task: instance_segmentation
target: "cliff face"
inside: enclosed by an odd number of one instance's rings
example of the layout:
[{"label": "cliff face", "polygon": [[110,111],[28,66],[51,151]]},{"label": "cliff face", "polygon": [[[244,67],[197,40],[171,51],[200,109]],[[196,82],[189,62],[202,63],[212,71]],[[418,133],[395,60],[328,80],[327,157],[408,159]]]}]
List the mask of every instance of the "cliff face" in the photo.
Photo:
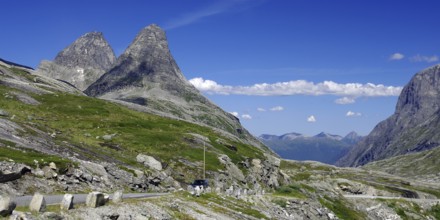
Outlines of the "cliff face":
[{"label": "cliff face", "polygon": [[436,65],[417,73],[403,89],[397,103],[395,113],[387,119],[379,123],[367,137],[356,146],[345,156],[338,161],[336,165],[345,166],[358,166],[363,165],[369,162],[383,159],[412,152],[417,152],[438,147],[440,142],[440,119],[439,115],[440,99],[440,65]]},{"label": "cliff face", "polygon": [[85,90],[88,86],[94,82],[103,74],[112,67],[116,60],[113,50],[105,39],[102,33],[98,32],[91,32],[82,36],[58,54],[53,61],[42,61],[37,71],[41,74],[57,79],[65,81],[70,83],[81,90]]}]

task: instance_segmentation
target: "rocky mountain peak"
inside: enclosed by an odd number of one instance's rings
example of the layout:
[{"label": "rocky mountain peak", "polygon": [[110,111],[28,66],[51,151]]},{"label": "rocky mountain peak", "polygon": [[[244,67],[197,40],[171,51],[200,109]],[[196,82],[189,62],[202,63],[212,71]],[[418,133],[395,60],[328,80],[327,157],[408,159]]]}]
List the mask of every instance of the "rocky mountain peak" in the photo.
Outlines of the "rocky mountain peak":
[{"label": "rocky mountain peak", "polygon": [[342,138],[341,136],[337,135],[330,134],[325,132],[322,132],[318,134],[313,137],[320,138],[326,138],[336,140],[341,140]]},{"label": "rocky mountain peak", "polygon": [[84,91],[88,95],[113,100],[122,101],[121,103],[128,105],[133,106],[133,103],[140,105],[135,107],[163,116],[182,119],[195,123],[207,125],[224,131],[234,136],[247,141],[253,145],[260,147],[266,150],[269,150],[264,146],[244,128],[242,126],[237,118],[221,109],[206,98],[184,77],[180,70],[169,49],[165,32],[156,25],[149,25],[141,30],[132,42],[118,59],[113,67]]},{"label": "rocky mountain peak", "polygon": [[357,166],[366,164],[372,161],[375,161],[399,155],[426,150],[439,146],[440,140],[439,132],[440,122],[439,112],[440,110],[440,65],[436,65],[418,72],[403,89],[399,97],[396,107],[395,113],[387,119],[379,123],[368,136],[361,140],[349,153],[339,160],[337,164],[343,166]]},{"label": "rocky mountain peak", "polygon": [[165,32],[159,27],[153,24],[148,26],[141,30],[133,41],[124,52],[117,60],[115,67],[109,71],[106,75],[89,87],[86,91],[89,95],[97,96],[98,95],[123,88],[132,87],[151,87],[151,83],[155,83],[164,89],[173,92],[177,95],[180,92],[189,88],[195,90],[191,84],[187,81],[181,72],[170,52]]},{"label": "rocky mountain peak", "polygon": [[54,62],[59,65],[70,68],[74,68],[95,69],[102,70],[106,71],[115,63],[116,59],[115,55],[112,49],[106,40],[101,32],[91,32],[83,35],[62,51],[55,57]]},{"label": "rocky mountain peak", "polygon": [[416,74],[407,85],[403,89],[397,103],[396,108],[395,114],[401,118],[405,118],[412,125],[426,119],[439,110],[440,106],[440,64],[426,69]]},{"label": "rocky mountain peak", "polygon": [[115,64],[116,58],[113,50],[105,39],[101,32],[91,32],[83,35],[76,40],[62,51],[58,53],[53,62],[51,61],[42,61],[37,71],[43,75],[49,76],[49,77],[62,80],[70,83],[79,89],[84,90]]}]

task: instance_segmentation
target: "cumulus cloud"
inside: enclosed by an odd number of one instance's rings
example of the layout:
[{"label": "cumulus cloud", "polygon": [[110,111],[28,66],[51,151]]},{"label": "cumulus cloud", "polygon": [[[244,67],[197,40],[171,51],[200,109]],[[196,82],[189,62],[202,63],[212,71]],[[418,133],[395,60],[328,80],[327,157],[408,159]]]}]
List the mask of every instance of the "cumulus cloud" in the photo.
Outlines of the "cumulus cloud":
[{"label": "cumulus cloud", "polygon": [[281,106],[276,106],[272,108],[271,107],[270,111],[282,111],[285,109]]},{"label": "cumulus cloud", "polygon": [[425,56],[418,54],[417,55],[410,58],[410,61],[415,62],[426,62],[430,63],[439,61],[439,57],[437,55],[429,56]]},{"label": "cumulus cloud", "polygon": [[231,112],[229,113],[235,116],[235,117],[239,117],[239,113],[237,112]]},{"label": "cumulus cloud", "polygon": [[257,108],[257,111],[261,112],[265,112],[267,110],[263,108]]},{"label": "cumulus cloud", "polygon": [[240,118],[248,120],[252,119],[252,116],[248,114],[244,114],[240,116],[242,117]]},{"label": "cumulus cloud", "polygon": [[400,60],[404,58],[405,56],[403,54],[399,53],[396,53],[392,54],[389,58],[389,60]]},{"label": "cumulus cloud", "polygon": [[358,112],[348,111],[346,114],[347,117],[357,117],[362,116],[362,114]]},{"label": "cumulus cloud", "polygon": [[316,122],[316,119],[314,115],[312,115],[307,118],[307,122],[313,123]]},{"label": "cumulus cloud", "polygon": [[346,104],[350,104],[355,103],[355,99],[354,98],[346,97],[341,97],[343,98],[336,99],[335,102],[337,104],[342,104],[342,105]]},{"label": "cumulus cloud", "polygon": [[256,84],[249,86],[237,86],[221,85],[214,81],[201,78],[194,78],[189,81],[199,90],[210,94],[235,95],[269,96],[303,95],[312,95],[316,96],[321,95],[331,95],[349,97],[366,97],[389,96],[398,96],[402,89],[402,87],[388,86],[377,84],[368,83],[364,84],[358,83],[351,83],[341,84],[331,81],[327,81],[316,83],[304,80],[298,80],[285,82],[281,82],[270,84],[266,83]]}]

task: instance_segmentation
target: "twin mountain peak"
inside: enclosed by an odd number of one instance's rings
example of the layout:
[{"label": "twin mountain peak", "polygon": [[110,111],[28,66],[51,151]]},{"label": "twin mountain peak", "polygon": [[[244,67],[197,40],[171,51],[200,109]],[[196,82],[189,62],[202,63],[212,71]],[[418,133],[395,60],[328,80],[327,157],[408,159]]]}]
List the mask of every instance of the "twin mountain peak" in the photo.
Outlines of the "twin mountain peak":
[{"label": "twin mountain peak", "polygon": [[96,32],[88,33],[82,36],[58,54],[53,61],[42,61],[37,71],[41,74],[70,83],[87,95],[115,101],[138,110],[187,121],[210,126],[224,132],[248,141],[255,146],[266,147],[244,129],[237,118],[218,107],[203,96],[184,76],[170,52],[165,32],[156,25],[152,24],[142,29],[133,41],[121,55],[117,58],[102,33]]}]

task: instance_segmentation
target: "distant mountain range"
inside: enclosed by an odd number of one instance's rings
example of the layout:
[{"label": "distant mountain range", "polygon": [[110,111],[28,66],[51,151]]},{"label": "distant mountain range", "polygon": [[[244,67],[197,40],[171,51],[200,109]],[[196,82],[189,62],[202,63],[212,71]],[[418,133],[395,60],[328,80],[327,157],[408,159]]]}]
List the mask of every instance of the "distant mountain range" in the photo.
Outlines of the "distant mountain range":
[{"label": "distant mountain range", "polygon": [[297,133],[288,133],[280,136],[267,134],[260,135],[259,139],[271,148],[283,158],[297,160],[313,160],[329,164],[333,164],[348,152],[351,148],[351,147],[363,138],[355,132],[351,132],[344,137],[337,135],[322,132],[314,136],[308,136]]}]

